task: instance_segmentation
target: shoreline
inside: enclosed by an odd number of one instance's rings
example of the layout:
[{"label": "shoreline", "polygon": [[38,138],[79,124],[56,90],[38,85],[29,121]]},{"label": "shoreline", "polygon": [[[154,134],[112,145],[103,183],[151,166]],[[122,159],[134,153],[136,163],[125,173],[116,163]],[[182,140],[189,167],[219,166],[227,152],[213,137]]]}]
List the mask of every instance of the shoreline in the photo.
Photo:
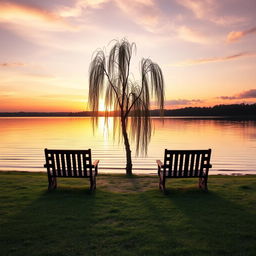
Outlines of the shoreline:
[{"label": "shoreline", "polygon": [[[222,169],[222,173],[217,173],[214,171],[215,173],[213,174],[212,175],[210,171],[208,175],[209,176],[256,176],[256,169],[255,171],[251,171],[253,173],[248,173],[249,171],[240,171],[230,170],[226,170],[224,171],[228,173],[223,173],[223,171]],[[28,171],[10,170],[0,170],[1,173],[13,173],[18,174],[16,173],[33,174],[43,174],[48,172],[46,171]],[[125,170],[124,172],[103,172],[99,171],[98,174],[98,175],[111,176],[126,176]],[[136,176],[141,176],[150,177],[157,176],[157,171],[154,173],[134,173],[131,175]],[[243,173],[244,172],[245,172],[247,173]]]}]

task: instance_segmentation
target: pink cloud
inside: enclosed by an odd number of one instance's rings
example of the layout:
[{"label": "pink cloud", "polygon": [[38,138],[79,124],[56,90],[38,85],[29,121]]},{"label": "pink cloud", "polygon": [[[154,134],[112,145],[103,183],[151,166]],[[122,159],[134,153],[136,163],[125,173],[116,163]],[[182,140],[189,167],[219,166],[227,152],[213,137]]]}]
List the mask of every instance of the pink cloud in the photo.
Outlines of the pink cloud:
[{"label": "pink cloud", "polygon": [[177,29],[177,31],[178,37],[186,41],[192,42],[195,43],[199,43],[203,44],[208,42],[208,38],[204,35],[199,30],[193,29],[189,27],[185,26],[182,26]]},{"label": "pink cloud", "polygon": [[238,96],[240,99],[245,98],[256,98],[256,89],[250,89],[252,90],[245,91],[239,94]]},{"label": "pink cloud", "polygon": [[188,9],[192,11],[195,16],[200,19],[205,18],[207,15],[208,14],[212,12],[213,11],[211,10],[216,8],[216,2],[215,2],[212,0],[202,0],[198,1],[184,0],[177,0],[178,3]]},{"label": "pink cloud", "polygon": [[0,67],[15,67],[24,66],[27,64],[20,62],[2,62],[4,63],[0,63]]},{"label": "pink cloud", "polygon": [[256,34],[256,27],[254,27],[252,28],[247,30],[241,31],[234,31],[230,32],[227,36],[227,41],[229,42],[233,42],[238,40],[248,35],[252,34]]},{"label": "pink cloud", "polygon": [[256,56],[256,52],[241,52],[243,53],[239,53],[232,55],[220,57],[204,58],[200,59],[190,60],[183,62],[177,64],[176,66],[185,66],[201,64],[209,63],[214,62],[221,62],[235,60],[242,58],[249,57],[254,57]]},{"label": "pink cloud", "polygon": [[119,8],[131,18],[131,19],[144,28],[149,31],[154,31],[162,18],[159,10],[157,6],[153,0],[137,0],[131,1],[115,0],[116,3]]},{"label": "pink cloud", "polygon": [[193,100],[185,99],[177,99],[175,100],[167,100],[165,101],[165,105],[188,105],[202,103],[203,101],[199,99],[191,99]]},{"label": "pink cloud", "polygon": [[188,9],[192,12],[197,19],[207,20],[214,23],[218,25],[229,25],[238,23],[243,22],[247,18],[230,15],[222,15],[219,13],[221,8],[221,1],[209,0],[176,0],[179,4]]},{"label": "pink cloud", "polygon": [[236,95],[232,96],[224,96],[218,97],[224,100],[242,99],[256,98],[256,89],[249,89],[251,90],[244,91]]}]

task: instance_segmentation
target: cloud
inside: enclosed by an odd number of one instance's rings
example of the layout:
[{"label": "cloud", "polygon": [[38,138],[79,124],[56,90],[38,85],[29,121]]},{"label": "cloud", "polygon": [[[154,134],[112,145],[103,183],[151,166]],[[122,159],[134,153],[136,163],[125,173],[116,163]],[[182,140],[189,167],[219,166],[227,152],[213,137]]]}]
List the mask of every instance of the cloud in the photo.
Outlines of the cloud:
[{"label": "cloud", "polygon": [[199,31],[186,26],[182,26],[177,29],[177,31],[178,37],[186,41],[192,42],[195,43],[199,43],[203,44],[208,42],[208,40],[206,36],[205,36]]},{"label": "cloud", "polygon": [[249,89],[251,90],[244,91],[239,94],[232,96],[223,96],[219,97],[220,99],[227,100],[239,99],[243,99],[256,98],[256,89]]},{"label": "cloud", "polygon": [[247,30],[241,31],[234,31],[230,32],[227,36],[227,42],[232,42],[237,41],[242,38],[248,35],[252,34],[256,34],[256,27],[254,27],[252,28]]},{"label": "cloud", "polygon": [[192,0],[177,0],[178,3],[184,7],[192,11],[195,16],[200,19],[206,18],[207,14],[212,13],[212,10],[216,8],[216,4],[214,1],[210,0],[190,1]]},{"label": "cloud", "polygon": [[192,60],[188,60],[177,64],[174,66],[188,66],[202,64],[216,62],[223,62],[227,61],[236,60],[241,58],[250,57],[254,57],[256,56],[256,52],[243,52],[241,53],[237,53],[237,54],[220,57],[205,58]]},{"label": "cloud", "polygon": [[256,89],[250,89],[250,90],[242,92],[243,93],[240,93],[239,97],[242,98],[256,98]]},{"label": "cloud", "polygon": [[190,100],[186,99],[178,99],[174,100],[167,100],[165,101],[165,105],[187,105],[199,103],[202,103],[203,101],[199,99],[194,99]]},{"label": "cloud", "polygon": [[159,28],[158,26],[162,17],[161,13],[160,13],[159,9],[153,0],[135,0],[131,1],[115,0],[115,2],[119,8],[120,9],[129,16],[130,19],[141,26],[145,29],[151,32],[152,32]]},{"label": "cloud", "polygon": [[50,11],[45,9],[40,8],[27,5],[23,5],[15,3],[7,2],[8,1],[1,3],[0,8],[0,22],[8,23],[17,25],[21,26],[32,27],[48,31],[56,31],[73,30],[77,29],[69,23],[62,17],[56,13]]},{"label": "cloud", "polygon": [[238,23],[244,22],[246,18],[239,16],[240,17],[229,15],[222,15],[218,12],[221,8],[220,4],[221,2],[222,1],[208,0],[195,0],[197,1],[191,0],[176,0],[178,4],[179,4],[192,12],[197,19],[206,20],[207,20],[218,25],[230,25]]},{"label": "cloud", "polygon": [[0,67],[17,67],[24,66],[27,64],[20,62],[2,62],[1,64],[0,62]]},{"label": "cloud", "polygon": [[103,5],[104,4],[109,2],[111,0],[89,0],[85,1],[83,0],[79,0],[75,2],[73,6],[68,7],[66,6],[59,8],[58,12],[60,16],[65,17],[77,17],[82,15],[83,11],[84,10],[88,8],[97,9],[101,8]]},{"label": "cloud", "polygon": [[217,98],[219,98],[225,100],[230,100],[237,99],[237,97],[233,96],[221,96]]}]

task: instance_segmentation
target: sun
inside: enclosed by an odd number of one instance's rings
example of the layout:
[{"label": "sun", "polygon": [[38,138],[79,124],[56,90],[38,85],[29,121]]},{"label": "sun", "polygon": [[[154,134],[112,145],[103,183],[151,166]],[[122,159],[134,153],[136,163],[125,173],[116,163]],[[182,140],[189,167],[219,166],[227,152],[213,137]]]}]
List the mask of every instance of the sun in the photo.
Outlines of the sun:
[{"label": "sun", "polygon": [[103,100],[100,100],[99,102],[98,111],[106,111],[106,109],[105,104]]},{"label": "sun", "polygon": [[[100,99],[99,102],[98,111],[107,111],[107,110],[104,100]],[[111,107],[107,109],[110,111],[113,111],[114,109],[114,108],[112,105]]]}]

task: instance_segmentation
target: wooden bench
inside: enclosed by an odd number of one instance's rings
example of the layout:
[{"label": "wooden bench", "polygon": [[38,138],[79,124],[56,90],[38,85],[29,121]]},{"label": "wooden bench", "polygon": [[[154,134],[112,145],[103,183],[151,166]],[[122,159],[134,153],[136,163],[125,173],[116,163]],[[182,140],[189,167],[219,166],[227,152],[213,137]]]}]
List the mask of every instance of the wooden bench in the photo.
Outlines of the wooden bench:
[{"label": "wooden bench", "polygon": [[207,185],[208,175],[209,168],[213,167],[210,163],[211,149],[205,150],[169,150],[165,149],[164,162],[163,164],[160,160],[157,160],[159,181],[159,188],[165,193],[165,184],[166,178],[190,178],[199,177],[199,188],[208,191]]},{"label": "wooden bench", "polygon": [[98,171],[98,165],[99,161],[97,160],[92,163],[91,156],[91,149],[85,150],[55,150],[45,149],[45,155],[46,163],[43,167],[47,168],[49,187],[48,185],[48,190],[54,190],[57,186],[57,177],[70,178],[90,178],[90,190],[92,191],[96,189],[96,178]]}]

